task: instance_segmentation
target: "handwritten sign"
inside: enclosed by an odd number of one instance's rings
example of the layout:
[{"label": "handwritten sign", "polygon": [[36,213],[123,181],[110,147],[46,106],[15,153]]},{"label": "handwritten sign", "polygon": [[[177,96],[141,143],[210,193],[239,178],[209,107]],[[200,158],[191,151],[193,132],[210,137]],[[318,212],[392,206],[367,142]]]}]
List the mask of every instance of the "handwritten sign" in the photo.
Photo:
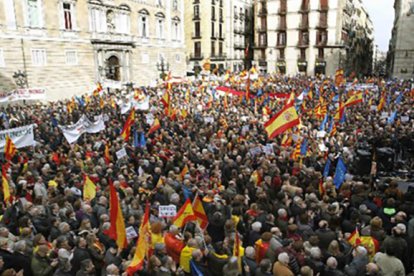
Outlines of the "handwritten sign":
[{"label": "handwritten sign", "polygon": [[159,208],[159,217],[164,218],[168,218],[175,217],[177,213],[177,210],[175,205],[160,205]]},{"label": "handwritten sign", "polygon": [[137,237],[138,236],[136,231],[135,230],[132,226],[130,226],[125,229],[126,231],[126,235],[128,240],[131,240]]}]

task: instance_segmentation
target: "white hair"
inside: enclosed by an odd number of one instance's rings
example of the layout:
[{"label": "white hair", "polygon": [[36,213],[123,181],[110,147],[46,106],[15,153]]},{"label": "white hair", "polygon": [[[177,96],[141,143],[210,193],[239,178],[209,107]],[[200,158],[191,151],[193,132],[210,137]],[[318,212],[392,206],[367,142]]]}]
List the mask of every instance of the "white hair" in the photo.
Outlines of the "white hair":
[{"label": "white hair", "polygon": [[289,259],[290,259],[288,254],[285,252],[281,253],[280,253],[278,257],[278,261],[286,265],[289,264]]}]

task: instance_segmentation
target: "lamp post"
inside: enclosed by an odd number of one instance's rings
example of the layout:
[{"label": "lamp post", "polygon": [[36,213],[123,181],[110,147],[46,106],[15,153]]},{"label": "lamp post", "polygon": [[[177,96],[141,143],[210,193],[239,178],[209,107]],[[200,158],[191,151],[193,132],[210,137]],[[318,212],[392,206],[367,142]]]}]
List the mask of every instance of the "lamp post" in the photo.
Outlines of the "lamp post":
[{"label": "lamp post", "polygon": [[22,72],[21,70],[16,71],[18,72],[14,72],[13,77],[13,78],[15,81],[16,85],[20,88],[28,88],[27,81],[27,76],[26,72]]},{"label": "lamp post", "polygon": [[157,69],[160,73],[160,77],[163,81],[165,79],[166,73],[164,72],[169,71],[169,63],[165,61],[163,57],[161,57],[161,61],[156,63]]}]

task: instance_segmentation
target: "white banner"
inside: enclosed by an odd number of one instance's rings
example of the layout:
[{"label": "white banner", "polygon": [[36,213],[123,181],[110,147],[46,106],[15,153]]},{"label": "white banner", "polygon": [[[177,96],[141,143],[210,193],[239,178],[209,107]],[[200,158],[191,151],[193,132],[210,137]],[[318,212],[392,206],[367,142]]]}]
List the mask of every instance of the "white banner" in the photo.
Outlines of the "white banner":
[{"label": "white banner", "polygon": [[160,205],[159,208],[159,212],[158,216],[161,218],[166,218],[175,217],[177,213],[176,206],[174,205]]},{"label": "white banner", "polygon": [[116,155],[118,160],[128,155],[127,154],[127,153],[125,148],[123,146],[123,148],[116,152]]},{"label": "white banner", "polygon": [[16,89],[9,93],[0,95],[0,103],[17,101],[20,100],[45,100],[46,98],[46,94],[44,89]]},{"label": "white banner", "polygon": [[134,100],[133,105],[135,109],[136,110],[149,110],[149,96],[146,97],[146,98],[140,101],[135,101]]},{"label": "white banner", "polygon": [[102,115],[98,116],[98,120],[94,122],[90,121],[85,115],[82,115],[82,117],[75,124],[71,125],[63,126],[59,126],[68,142],[69,143],[71,144],[77,141],[83,133],[97,133],[105,129],[105,126],[104,121]]},{"label": "white banner", "polygon": [[28,146],[34,146],[35,144],[33,126],[35,125],[29,125],[21,127],[6,130],[0,131],[0,147],[3,152],[4,150],[6,138],[7,134],[11,139],[17,148],[20,148]]}]

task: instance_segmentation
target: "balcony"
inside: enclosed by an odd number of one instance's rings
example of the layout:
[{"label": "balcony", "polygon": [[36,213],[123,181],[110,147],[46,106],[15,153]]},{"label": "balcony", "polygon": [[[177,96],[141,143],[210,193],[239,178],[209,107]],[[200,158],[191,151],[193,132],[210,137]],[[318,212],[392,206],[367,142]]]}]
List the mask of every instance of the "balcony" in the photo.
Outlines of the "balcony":
[{"label": "balcony", "polygon": [[244,48],[244,43],[235,42],[234,44],[234,48],[237,49],[244,49],[245,47]]},{"label": "balcony", "polygon": [[327,5],[321,5],[318,7],[318,11],[323,11],[321,12],[325,11],[328,11],[329,10],[329,6]]},{"label": "balcony", "polygon": [[211,39],[217,39],[218,37],[218,33],[216,32],[211,34]]},{"label": "balcony", "polygon": [[255,46],[253,46],[257,49],[263,49],[267,47],[267,42],[265,41],[261,41],[263,42],[255,43]]},{"label": "balcony", "polygon": [[190,54],[190,60],[202,60],[204,59],[204,55],[200,53],[192,54],[194,53]]},{"label": "balcony", "polygon": [[192,39],[200,39],[202,37],[201,32],[193,32],[192,35]]},{"label": "balcony", "polygon": [[211,17],[212,22],[213,21],[216,21],[216,16],[213,14]]},{"label": "balcony", "polygon": [[219,34],[219,35],[218,39],[222,41],[224,41],[225,38],[223,34]]},{"label": "balcony", "polygon": [[268,12],[266,8],[262,8],[258,10],[258,15],[259,17],[263,17],[267,15]]},{"label": "balcony", "polygon": [[310,10],[309,5],[302,5],[300,8],[299,13],[309,13]]},{"label": "balcony", "polygon": [[267,31],[267,27],[265,26],[259,26],[255,29],[260,33],[268,32]]},{"label": "balcony", "polygon": [[302,39],[300,40],[299,41],[297,45],[298,48],[305,48],[309,47],[309,40]]},{"label": "balcony", "polygon": [[276,30],[278,31],[282,31],[286,30],[286,22],[284,21],[280,22],[279,23],[277,26]]},{"label": "balcony", "polygon": [[308,63],[307,62],[306,56],[298,55],[297,58],[298,65],[300,63],[306,63],[304,62]]},{"label": "balcony", "polygon": [[220,16],[219,18],[219,22],[221,23],[225,23],[224,22],[223,16]]},{"label": "balcony", "polygon": [[298,29],[301,30],[309,29],[309,25],[308,21],[303,21],[301,22],[300,23]]},{"label": "balcony", "polygon": [[285,48],[286,46],[286,42],[279,43],[279,41],[276,45],[276,48]]},{"label": "balcony", "polygon": [[211,55],[210,59],[213,61],[218,61],[225,60],[226,58],[226,54],[224,53],[219,53],[217,54]]},{"label": "balcony", "polygon": [[325,21],[321,20],[320,22],[319,20],[319,23],[316,28],[319,29],[324,29],[328,28],[328,26],[327,21]]},{"label": "balcony", "polygon": [[325,40],[318,40],[320,41],[316,41],[316,43],[315,47],[326,47],[327,45],[327,41]]}]

